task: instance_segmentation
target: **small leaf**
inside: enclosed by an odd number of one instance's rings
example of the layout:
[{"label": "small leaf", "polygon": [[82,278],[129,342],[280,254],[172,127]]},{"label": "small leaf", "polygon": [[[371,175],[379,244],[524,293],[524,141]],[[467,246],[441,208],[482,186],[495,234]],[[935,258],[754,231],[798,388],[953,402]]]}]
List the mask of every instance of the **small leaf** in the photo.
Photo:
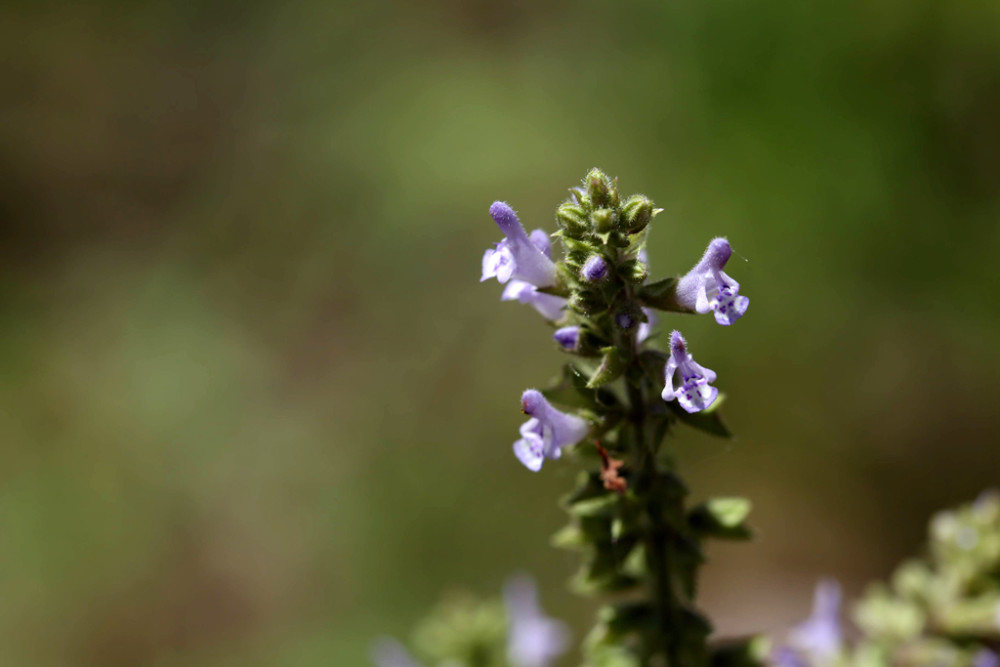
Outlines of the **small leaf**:
[{"label": "small leaf", "polygon": [[751,509],[751,501],[741,498],[716,498],[705,502],[691,510],[688,519],[689,524],[697,534],[720,539],[743,540],[751,538],[753,534],[745,523]]},{"label": "small leaf", "polygon": [[607,389],[598,389],[588,388],[589,376],[573,364],[569,363],[564,366],[562,376],[558,381],[546,389],[542,390],[543,395],[552,402],[571,407],[586,408],[592,409],[601,414],[617,409],[619,402],[614,393]]},{"label": "small leaf", "polygon": [[714,436],[726,438],[731,438],[732,434],[719,415],[718,408],[724,401],[725,395],[720,393],[718,397],[708,409],[694,413],[689,413],[678,405],[676,400],[667,403],[669,409],[677,416],[679,420],[687,425]]}]

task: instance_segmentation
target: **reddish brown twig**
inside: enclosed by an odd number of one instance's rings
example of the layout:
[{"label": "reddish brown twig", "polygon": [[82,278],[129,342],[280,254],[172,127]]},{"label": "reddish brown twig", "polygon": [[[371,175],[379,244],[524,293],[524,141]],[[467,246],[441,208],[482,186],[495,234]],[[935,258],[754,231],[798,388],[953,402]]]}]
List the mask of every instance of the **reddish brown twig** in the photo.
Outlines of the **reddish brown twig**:
[{"label": "reddish brown twig", "polygon": [[613,459],[597,440],[595,440],[595,445],[602,460],[602,468],[600,473],[600,477],[603,483],[605,489],[613,491],[621,495],[623,495],[627,489],[627,481],[619,475],[619,470],[624,465],[624,461]]}]

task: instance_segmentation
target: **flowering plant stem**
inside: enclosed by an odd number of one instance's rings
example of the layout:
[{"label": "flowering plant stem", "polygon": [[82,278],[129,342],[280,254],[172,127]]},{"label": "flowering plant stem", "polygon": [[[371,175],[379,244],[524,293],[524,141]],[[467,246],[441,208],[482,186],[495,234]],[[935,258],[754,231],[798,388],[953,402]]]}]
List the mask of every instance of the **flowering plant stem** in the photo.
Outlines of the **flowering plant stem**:
[{"label": "flowering plant stem", "polygon": [[[649,223],[660,212],[645,195],[621,196],[616,181],[593,169],[555,213],[560,229],[554,236],[566,252],[561,260],[553,260],[550,239],[542,230],[525,231],[510,205],[495,201],[489,212],[506,238],[484,253],[482,278],[507,283],[503,298],[529,304],[557,326],[553,340],[575,359],[566,364],[561,382],[545,390],[528,389],[521,397],[522,411],[530,417],[513,446],[514,454],[527,469],[538,472],[546,460],[562,458],[565,449],[585,463],[597,449],[601,468],[583,473],[576,489],[563,501],[574,522],[554,537],[555,545],[584,552],[584,565],[574,583],[583,594],[614,593],[618,601],[603,608],[584,648],[587,667],[703,667],[711,663],[707,640],[712,626],[694,609],[695,581],[704,537],[743,539],[750,534],[743,523],[749,504],[737,499],[715,499],[690,510],[685,505],[687,490],[662,443],[678,420],[718,436],[729,436],[714,410],[720,402],[714,372],[695,362],[678,330],[669,335],[669,354],[652,346],[657,311],[715,314],[716,322],[727,327],[745,314],[749,299],[739,294],[739,284],[722,271],[732,252],[725,238],[713,239],[700,262],[684,276],[651,282],[645,250]],[[548,401],[574,409],[565,413]]]}]

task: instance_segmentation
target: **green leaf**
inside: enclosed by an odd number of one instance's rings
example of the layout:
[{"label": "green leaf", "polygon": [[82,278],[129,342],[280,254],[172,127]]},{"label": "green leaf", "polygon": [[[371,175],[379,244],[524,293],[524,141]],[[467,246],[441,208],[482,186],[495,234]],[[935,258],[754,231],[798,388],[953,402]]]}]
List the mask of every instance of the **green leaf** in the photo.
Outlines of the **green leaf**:
[{"label": "green leaf", "polygon": [[688,523],[696,533],[703,536],[733,540],[743,540],[751,538],[753,534],[745,522],[751,510],[751,503],[746,498],[718,498],[709,500],[691,510],[688,517]]},{"label": "green leaf", "polygon": [[732,434],[718,413],[718,409],[725,400],[725,395],[720,393],[709,409],[694,413],[689,413],[678,405],[676,401],[668,402],[667,406],[679,420],[687,425],[714,436],[726,438],[731,438]]},{"label": "green leaf", "polygon": [[551,402],[566,406],[592,409],[599,413],[604,413],[616,410],[620,405],[618,399],[613,392],[607,389],[599,389],[588,388],[589,376],[573,364],[569,363],[564,366],[561,378],[547,389],[542,390],[543,395]]}]

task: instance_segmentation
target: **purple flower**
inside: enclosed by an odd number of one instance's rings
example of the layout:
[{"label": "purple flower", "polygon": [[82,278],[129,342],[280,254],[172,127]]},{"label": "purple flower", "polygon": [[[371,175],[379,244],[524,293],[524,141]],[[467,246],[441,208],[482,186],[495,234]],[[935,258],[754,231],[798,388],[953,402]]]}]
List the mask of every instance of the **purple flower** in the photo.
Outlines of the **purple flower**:
[{"label": "purple flower", "polygon": [[538,287],[553,286],[556,282],[556,266],[547,255],[549,251],[548,238],[544,239],[544,247],[539,247],[538,230],[529,238],[512,208],[506,203],[498,201],[491,204],[490,213],[506,238],[499,242],[494,249],[488,249],[483,256],[481,282],[495,276],[502,284],[513,278]]},{"label": "purple flower", "polygon": [[416,662],[399,642],[391,638],[384,637],[377,640],[372,650],[372,660],[377,667],[420,667],[419,663]]},{"label": "purple flower", "polygon": [[1000,667],[1000,658],[993,652],[987,649],[982,649],[973,657],[973,667]]},{"label": "purple flower", "polygon": [[516,457],[530,470],[537,472],[541,467],[545,458],[558,459],[561,455],[561,448],[578,442],[588,435],[589,427],[585,419],[564,413],[552,407],[542,394],[538,390],[530,389],[524,392],[521,399],[522,411],[531,418],[519,428],[522,438],[514,443],[513,448]]},{"label": "purple flower", "polygon": [[773,667],[811,667],[804,656],[788,646],[778,646],[771,654],[767,663]]},{"label": "purple flower", "polygon": [[505,288],[501,296],[501,300],[506,301],[516,300],[524,304],[530,305],[545,318],[552,321],[558,320],[562,316],[567,300],[564,298],[540,292],[533,284],[519,280],[511,280]]},{"label": "purple flower", "polygon": [[816,586],[813,609],[810,617],[792,630],[789,634],[789,644],[819,659],[830,659],[841,650],[842,636],[839,614],[841,591],[839,584],[833,580],[823,580]]},{"label": "purple flower", "polygon": [[537,589],[533,580],[525,575],[515,575],[505,582],[503,595],[509,623],[508,638],[508,658],[514,667],[547,667],[568,648],[569,631],[562,622],[545,616],[538,603]]},{"label": "purple flower", "polygon": [[581,270],[581,278],[588,282],[597,282],[604,279],[608,273],[608,266],[605,260],[599,255],[592,255],[585,263]]},{"label": "purple flower", "polygon": [[[664,401],[670,401],[676,398],[681,406],[690,414],[708,408],[717,398],[719,390],[709,385],[716,380],[716,373],[696,363],[686,348],[686,342],[676,329],[671,335],[670,351],[671,355],[665,366],[665,385],[661,395]],[[681,375],[681,386],[675,389],[673,385],[674,375],[678,370]]]},{"label": "purple flower", "polygon": [[553,336],[554,340],[565,350],[570,351],[574,351],[578,348],[580,335],[580,326],[567,326],[556,330]]},{"label": "purple flower", "polygon": [[722,325],[730,325],[746,313],[749,302],[748,297],[739,295],[739,284],[722,270],[733,252],[726,238],[716,238],[711,241],[701,261],[677,282],[676,297],[678,303],[701,314],[713,311],[717,322]]},{"label": "purple flower", "polygon": [[641,343],[648,339],[652,332],[652,328],[657,323],[658,319],[652,309],[642,308],[642,312],[646,315],[647,321],[639,323],[636,334],[638,343]]}]

